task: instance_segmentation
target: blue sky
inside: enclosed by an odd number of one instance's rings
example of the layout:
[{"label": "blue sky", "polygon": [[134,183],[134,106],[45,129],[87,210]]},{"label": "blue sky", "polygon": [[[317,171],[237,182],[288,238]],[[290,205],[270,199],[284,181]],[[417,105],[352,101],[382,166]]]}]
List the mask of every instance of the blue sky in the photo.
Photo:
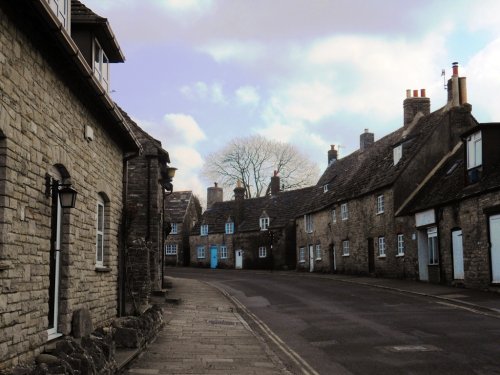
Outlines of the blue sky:
[{"label": "blue sky", "polygon": [[160,141],[170,154],[173,165],[179,168],[174,184],[176,190],[193,190],[203,198],[207,187],[214,182],[201,178],[204,156],[221,148],[229,139],[258,133],[275,140],[291,142],[318,164],[322,171],[326,166],[327,152],[331,144],[341,145],[340,156],[349,154],[359,148],[359,136],[366,127],[374,132],[376,140],[403,125],[402,103],[407,89],[426,89],[433,111],[444,105],[446,98],[440,70],[445,69],[447,79],[451,74],[451,62],[460,62],[460,74],[467,77],[469,100],[473,107],[473,113],[480,122],[500,121],[500,11],[500,2],[495,0],[468,1],[464,0],[220,0],[83,0],[86,5],[100,15],[108,18],[126,57],[126,63],[111,66],[112,96],[143,128]]}]

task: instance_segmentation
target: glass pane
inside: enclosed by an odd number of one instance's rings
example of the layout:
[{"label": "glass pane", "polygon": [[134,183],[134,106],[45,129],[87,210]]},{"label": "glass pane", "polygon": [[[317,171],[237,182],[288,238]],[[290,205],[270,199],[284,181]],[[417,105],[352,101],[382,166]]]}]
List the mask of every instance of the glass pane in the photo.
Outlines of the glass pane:
[{"label": "glass pane", "polygon": [[98,206],[98,223],[97,227],[98,231],[103,232],[104,226],[104,206],[100,204]]},{"label": "glass pane", "polygon": [[98,234],[97,237],[97,262],[102,262],[103,260],[103,238],[102,234]]}]

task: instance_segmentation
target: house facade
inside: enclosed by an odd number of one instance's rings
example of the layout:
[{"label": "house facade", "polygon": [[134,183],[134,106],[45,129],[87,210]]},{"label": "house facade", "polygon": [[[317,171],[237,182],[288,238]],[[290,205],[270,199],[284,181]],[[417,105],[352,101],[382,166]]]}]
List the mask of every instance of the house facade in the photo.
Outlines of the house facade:
[{"label": "house facade", "polygon": [[199,220],[201,213],[201,205],[191,191],[174,192],[166,197],[165,202],[165,217],[170,226],[170,231],[165,240],[164,251],[164,262],[165,266],[187,266],[190,264],[191,252],[189,241],[189,237],[192,229]]},{"label": "house facade", "polygon": [[[464,136],[476,141],[481,138],[477,130],[486,127],[477,123],[471,112],[472,107],[467,103],[465,78],[458,75],[458,66],[454,64],[453,75],[448,83],[448,103],[443,107],[431,113],[429,99],[425,97],[425,91],[408,91],[404,104],[404,126],[377,141],[366,129],[360,138],[360,149],[352,154],[337,160],[335,149],[329,150],[329,165],[319,182],[314,196],[297,219],[297,268],[313,272],[340,272],[412,279],[434,282],[456,283],[456,276],[452,275],[453,244],[461,234],[460,230],[468,223],[470,231],[477,234],[464,237],[463,254],[467,254],[465,238],[469,238],[469,257],[464,256],[463,267],[470,267],[467,286],[490,285],[495,276],[488,278],[484,275],[494,274],[495,254],[486,248],[495,248],[495,238],[490,229],[496,225],[495,209],[498,199],[494,183],[491,187],[480,184],[464,187],[465,191],[475,191],[469,194],[463,193],[462,209],[455,204],[451,207],[444,204],[459,193],[443,193],[443,189],[431,189],[433,178],[439,171],[445,169],[453,155],[461,155],[464,161],[471,157],[464,154]],[[489,151],[498,147],[498,137],[491,135]],[[470,173],[474,176],[481,175],[483,168],[481,164]],[[494,177],[484,175],[484,179],[491,182]],[[469,195],[474,195],[476,200],[464,199]],[[494,125],[486,128],[493,134]]]},{"label": "house facade", "polygon": [[191,265],[200,267],[248,269],[295,269],[295,215],[305,195],[309,193],[310,188],[288,191],[279,191],[279,177],[276,173],[271,182],[271,194],[264,197],[244,199],[245,191],[243,187],[236,187],[233,201],[222,201],[222,188],[216,186],[208,189],[207,201],[210,205],[203,214],[198,225],[194,227],[190,237],[191,257]]},{"label": "house facade", "polygon": [[[109,64],[123,61],[123,56],[106,20],[81,7],[79,2],[46,0],[2,2],[0,6],[0,47],[3,64],[0,73],[0,234],[0,370],[30,360],[43,351],[51,340],[71,333],[74,316],[81,309],[87,310],[94,327],[105,325],[116,316],[119,303],[120,253],[119,235],[122,213],[124,158],[140,152],[140,146],[108,94]],[[72,39],[72,28],[93,45],[92,49],[86,49],[79,43],[82,39]],[[77,192],[75,204],[65,204],[65,194]]]}]

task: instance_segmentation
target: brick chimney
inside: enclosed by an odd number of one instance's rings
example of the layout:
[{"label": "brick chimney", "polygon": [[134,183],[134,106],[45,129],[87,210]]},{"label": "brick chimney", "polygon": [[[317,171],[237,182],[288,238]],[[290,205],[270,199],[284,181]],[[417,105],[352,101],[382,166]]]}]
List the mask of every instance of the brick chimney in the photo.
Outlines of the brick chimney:
[{"label": "brick chimney", "polygon": [[238,225],[242,222],[243,218],[244,211],[245,189],[241,184],[240,179],[239,181],[238,179],[236,188],[234,189],[235,205],[235,210],[234,214],[236,221],[236,225]]},{"label": "brick chimney", "polygon": [[272,196],[277,195],[280,191],[280,176],[279,178],[278,173],[275,169],[273,177],[271,177],[271,194]]},{"label": "brick chimney", "polygon": [[337,161],[338,156],[338,152],[335,148],[335,145],[331,145],[331,149],[329,150],[328,151],[328,165],[330,165]]},{"label": "brick chimney", "polygon": [[363,132],[360,136],[360,150],[362,151],[368,148],[373,145],[374,141],[374,133],[370,133],[368,129],[364,129],[364,134]]},{"label": "brick chimney", "polygon": [[223,190],[220,186],[219,188],[217,182],[215,182],[213,187],[208,187],[207,190],[207,209],[211,208],[211,206],[215,203],[224,201],[223,200]]},{"label": "brick chimney", "polygon": [[241,186],[241,182],[238,179],[236,188],[234,190],[234,196],[236,201],[243,201],[245,197],[245,188]]},{"label": "brick chimney", "polygon": [[459,106],[467,103],[467,94],[466,77],[459,77],[459,65],[457,61],[452,64],[452,77],[448,81],[447,87],[448,91],[448,103],[453,107]]},{"label": "brick chimney", "polygon": [[430,114],[430,99],[426,97],[426,90],[421,88],[420,93],[420,97],[418,90],[413,90],[413,97],[411,89],[406,91],[406,98],[403,103],[404,111],[404,125],[405,129],[412,121],[419,112],[425,115]]}]

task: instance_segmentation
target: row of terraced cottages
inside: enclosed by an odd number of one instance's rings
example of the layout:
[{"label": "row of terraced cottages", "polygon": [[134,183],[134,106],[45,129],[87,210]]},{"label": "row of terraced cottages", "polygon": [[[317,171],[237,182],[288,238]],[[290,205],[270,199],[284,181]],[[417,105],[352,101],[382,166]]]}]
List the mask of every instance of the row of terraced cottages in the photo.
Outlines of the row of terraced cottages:
[{"label": "row of terraced cottages", "polygon": [[[500,124],[479,124],[471,113],[472,106],[467,103],[466,79],[458,76],[458,65],[454,63],[452,76],[448,83],[448,101],[444,107],[432,112],[424,90],[407,91],[407,97],[404,101],[404,122],[402,127],[378,140],[366,129],[360,137],[360,149],[339,160],[334,146],[327,154],[329,165],[315,186],[296,191],[279,192],[279,187],[270,196],[244,200],[235,193],[235,201],[222,202],[222,193],[213,201],[209,187],[208,202],[215,201],[203,215],[200,224],[191,232],[192,265],[239,268],[291,268],[312,272],[334,272],[382,276],[495,289],[500,283],[500,152]],[[293,196],[292,204],[287,200]]]},{"label": "row of terraced cottages", "polygon": [[55,340],[65,335],[75,334],[75,321],[83,310],[90,319],[90,325],[97,328],[107,324],[119,315],[143,310],[147,307],[149,290],[161,288],[159,259],[161,255],[162,199],[166,187],[172,189],[167,174],[168,154],[157,141],[149,137],[122,112],[108,95],[110,64],[124,62],[124,57],[108,22],[76,0],[18,0],[0,2],[0,306],[0,371],[24,362],[31,362]]}]

